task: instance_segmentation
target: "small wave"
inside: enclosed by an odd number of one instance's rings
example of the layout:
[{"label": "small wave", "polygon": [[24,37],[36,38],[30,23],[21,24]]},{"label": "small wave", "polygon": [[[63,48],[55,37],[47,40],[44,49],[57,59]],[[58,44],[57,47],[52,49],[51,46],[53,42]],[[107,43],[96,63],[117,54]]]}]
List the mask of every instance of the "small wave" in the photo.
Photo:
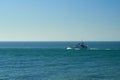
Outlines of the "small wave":
[{"label": "small wave", "polygon": [[113,50],[108,48],[107,48],[104,50]]},{"label": "small wave", "polygon": [[90,48],[90,50],[101,50],[98,48]]},{"label": "small wave", "polygon": [[106,48],[102,49],[104,48],[91,48],[88,50],[120,50],[120,49],[118,49]]}]

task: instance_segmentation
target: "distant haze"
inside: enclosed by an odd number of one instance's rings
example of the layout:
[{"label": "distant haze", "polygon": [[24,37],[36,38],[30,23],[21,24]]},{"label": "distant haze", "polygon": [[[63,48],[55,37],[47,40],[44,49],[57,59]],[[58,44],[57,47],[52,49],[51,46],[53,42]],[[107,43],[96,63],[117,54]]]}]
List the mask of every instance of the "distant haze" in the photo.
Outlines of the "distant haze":
[{"label": "distant haze", "polygon": [[87,41],[120,41],[120,0],[0,0],[0,41],[82,41],[80,40]]}]

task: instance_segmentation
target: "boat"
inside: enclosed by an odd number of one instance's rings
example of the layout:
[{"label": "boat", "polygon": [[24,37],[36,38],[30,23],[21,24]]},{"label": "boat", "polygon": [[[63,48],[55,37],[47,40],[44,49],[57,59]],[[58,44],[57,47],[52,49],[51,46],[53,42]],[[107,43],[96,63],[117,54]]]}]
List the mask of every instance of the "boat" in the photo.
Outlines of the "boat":
[{"label": "boat", "polygon": [[88,48],[88,46],[84,44],[84,42],[80,43],[78,43],[78,44],[72,47],[71,46],[67,46],[66,49],[69,50],[87,50]]}]

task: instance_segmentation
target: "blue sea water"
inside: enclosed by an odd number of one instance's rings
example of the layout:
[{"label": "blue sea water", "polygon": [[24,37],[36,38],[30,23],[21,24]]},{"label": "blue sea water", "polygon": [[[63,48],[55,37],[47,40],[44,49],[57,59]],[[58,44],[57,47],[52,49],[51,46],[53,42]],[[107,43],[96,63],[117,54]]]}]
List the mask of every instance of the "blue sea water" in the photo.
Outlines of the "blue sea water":
[{"label": "blue sea water", "polygon": [[0,42],[0,80],[120,80],[120,42],[85,42],[90,48],[94,48],[95,49],[85,50],[66,50],[65,47],[69,45],[72,46],[79,42]]}]

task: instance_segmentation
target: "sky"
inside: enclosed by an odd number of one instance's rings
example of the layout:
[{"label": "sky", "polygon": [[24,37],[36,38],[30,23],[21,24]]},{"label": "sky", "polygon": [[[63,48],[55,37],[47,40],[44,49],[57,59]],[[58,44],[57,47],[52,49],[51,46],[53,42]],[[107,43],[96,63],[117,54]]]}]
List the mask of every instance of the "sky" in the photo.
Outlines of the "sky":
[{"label": "sky", "polygon": [[0,41],[82,41],[80,40],[87,41],[120,41],[120,0],[0,0]]}]

